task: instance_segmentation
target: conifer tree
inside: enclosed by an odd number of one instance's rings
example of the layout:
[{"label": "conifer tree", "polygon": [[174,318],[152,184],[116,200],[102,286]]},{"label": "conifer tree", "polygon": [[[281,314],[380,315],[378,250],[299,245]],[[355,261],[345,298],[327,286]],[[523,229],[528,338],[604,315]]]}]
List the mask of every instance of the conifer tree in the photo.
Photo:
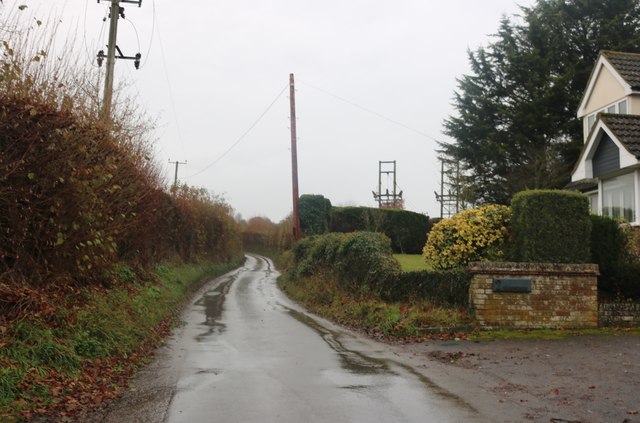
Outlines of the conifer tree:
[{"label": "conifer tree", "polygon": [[463,165],[467,179],[466,193],[472,193],[466,200],[477,203],[490,202],[506,204],[515,193],[524,189],[563,187],[569,180],[571,171],[582,145],[582,124],[576,117],[576,112],[592,68],[601,50],[640,52],[640,3],[636,0],[538,0],[531,8],[521,8],[520,16],[504,17],[491,43],[468,53],[472,72],[458,79],[458,88],[452,101],[457,113],[444,121],[445,133],[453,138],[453,143],[441,143],[442,153]]}]

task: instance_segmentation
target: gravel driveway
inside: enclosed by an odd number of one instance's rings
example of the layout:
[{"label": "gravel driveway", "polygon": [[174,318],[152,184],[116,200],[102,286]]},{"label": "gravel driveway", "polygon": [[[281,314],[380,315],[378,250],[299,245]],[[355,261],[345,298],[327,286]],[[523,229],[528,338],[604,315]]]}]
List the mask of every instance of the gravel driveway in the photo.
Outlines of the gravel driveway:
[{"label": "gravel driveway", "polygon": [[396,354],[409,358],[413,365],[424,370],[437,383],[464,398],[484,415],[497,422],[575,422],[640,423],[640,336],[629,335],[589,336],[582,335],[560,340],[458,341],[430,341],[426,343],[397,346]]}]

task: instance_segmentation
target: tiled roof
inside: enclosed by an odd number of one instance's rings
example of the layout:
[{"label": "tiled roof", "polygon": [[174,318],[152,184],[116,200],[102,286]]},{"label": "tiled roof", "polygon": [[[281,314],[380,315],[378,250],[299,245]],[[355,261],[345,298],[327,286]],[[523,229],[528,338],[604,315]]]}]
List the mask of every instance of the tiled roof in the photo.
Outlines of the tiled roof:
[{"label": "tiled roof", "polygon": [[564,187],[564,189],[582,192],[594,191],[598,189],[598,183],[597,179],[583,179],[575,182],[571,182]]},{"label": "tiled roof", "polygon": [[599,117],[608,128],[612,131],[615,136],[626,148],[631,154],[640,159],[640,115],[612,114],[600,113]]},{"label": "tiled roof", "polygon": [[618,72],[623,79],[630,85],[632,89],[640,89],[640,54],[610,51],[602,51],[601,53]]}]

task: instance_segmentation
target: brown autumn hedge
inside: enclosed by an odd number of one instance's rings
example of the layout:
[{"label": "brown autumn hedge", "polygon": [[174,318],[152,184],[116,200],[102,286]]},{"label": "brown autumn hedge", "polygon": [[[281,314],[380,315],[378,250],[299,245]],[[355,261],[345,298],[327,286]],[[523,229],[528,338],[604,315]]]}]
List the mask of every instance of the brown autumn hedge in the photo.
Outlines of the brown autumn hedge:
[{"label": "brown autumn hedge", "polygon": [[138,266],[148,266],[154,262],[177,255],[187,260],[202,258],[223,258],[238,251],[238,238],[230,207],[220,199],[210,196],[206,191],[183,186],[171,193],[165,191],[154,165],[148,158],[148,152],[128,140],[119,139],[97,121],[81,120],[70,110],[63,110],[55,105],[16,96],[0,91],[0,282],[21,281],[34,286],[70,282],[82,284],[108,282],[114,267],[123,262]]}]

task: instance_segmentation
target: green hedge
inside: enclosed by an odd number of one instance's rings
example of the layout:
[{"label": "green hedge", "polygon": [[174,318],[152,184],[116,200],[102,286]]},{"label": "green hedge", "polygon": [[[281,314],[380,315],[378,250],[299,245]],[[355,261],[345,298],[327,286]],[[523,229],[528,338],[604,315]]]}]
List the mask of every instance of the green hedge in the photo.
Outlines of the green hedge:
[{"label": "green hedge", "polygon": [[293,277],[310,276],[314,274],[330,273],[335,275],[345,289],[352,292],[357,292],[377,290],[383,284],[385,280],[400,272],[400,266],[393,256],[388,238],[384,234],[365,232],[344,233],[330,233],[325,235],[306,238],[293,246],[294,263],[291,273]]},{"label": "green hedge", "polygon": [[588,199],[584,194],[570,191],[554,190],[532,190],[517,193],[512,200],[512,242],[510,252],[513,260],[523,262],[531,262],[584,263],[590,260],[590,243],[591,223]]},{"label": "green hedge", "polygon": [[387,301],[396,302],[410,302],[425,299],[436,305],[445,307],[449,306],[468,307],[469,291],[472,275],[464,269],[456,269],[458,270],[403,272],[387,282],[381,291],[381,298]]},{"label": "green hedge", "polygon": [[392,254],[389,240],[384,234],[367,232],[353,232],[351,233],[333,233],[305,238],[293,246],[292,256],[293,261],[288,270],[289,278],[293,279],[315,275],[328,275],[338,281],[339,285],[348,292],[360,294],[365,293],[379,296],[382,300],[394,302],[407,302],[425,299],[436,305],[468,307],[468,293],[471,275],[466,270],[401,272],[399,264]]},{"label": "green hedge", "polygon": [[591,218],[592,226],[590,247],[591,245],[591,262],[598,264],[600,273],[598,280],[598,289],[606,291],[612,291],[615,275],[621,264],[625,261],[627,242],[624,234],[620,227],[620,223],[611,218],[607,217],[592,215]]},{"label": "green hedge", "polygon": [[614,274],[612,275],[611,280],[613,290],[616,294],[624,299],[633,300],[640,300],[640,263],[636,262],[627,262],[619,265]]},{"label": "green hedge", "polygon": [[332,206],[330,200],[321,195],[315,195],[305,194],[300,196],[299,201],[299,211],[301,228],[302,234],[306,236],[313,235],[320,235],[329,231],[329,223]]},{"label": "green hedge", "polygon": [[428,216],[413,212],[402,210],[359,207],[334,207],[331,211],[329,230],[333,232],[347,232],[360,231],[381,232],[389,237],[393,251],[397,253],[420,254],[426,241],[427,234],[432,226]]},{"label": "green hedge", "polygon": [[620,222],[612,218],[592,215],[591,220],[592,224],[591,241],[591,261],[599,265],[600,275],[598,279],[598,289],[626,299],[640,300],[640,265],[630,251],[633,236],[632,229],[627,226],[622,226]]}]

